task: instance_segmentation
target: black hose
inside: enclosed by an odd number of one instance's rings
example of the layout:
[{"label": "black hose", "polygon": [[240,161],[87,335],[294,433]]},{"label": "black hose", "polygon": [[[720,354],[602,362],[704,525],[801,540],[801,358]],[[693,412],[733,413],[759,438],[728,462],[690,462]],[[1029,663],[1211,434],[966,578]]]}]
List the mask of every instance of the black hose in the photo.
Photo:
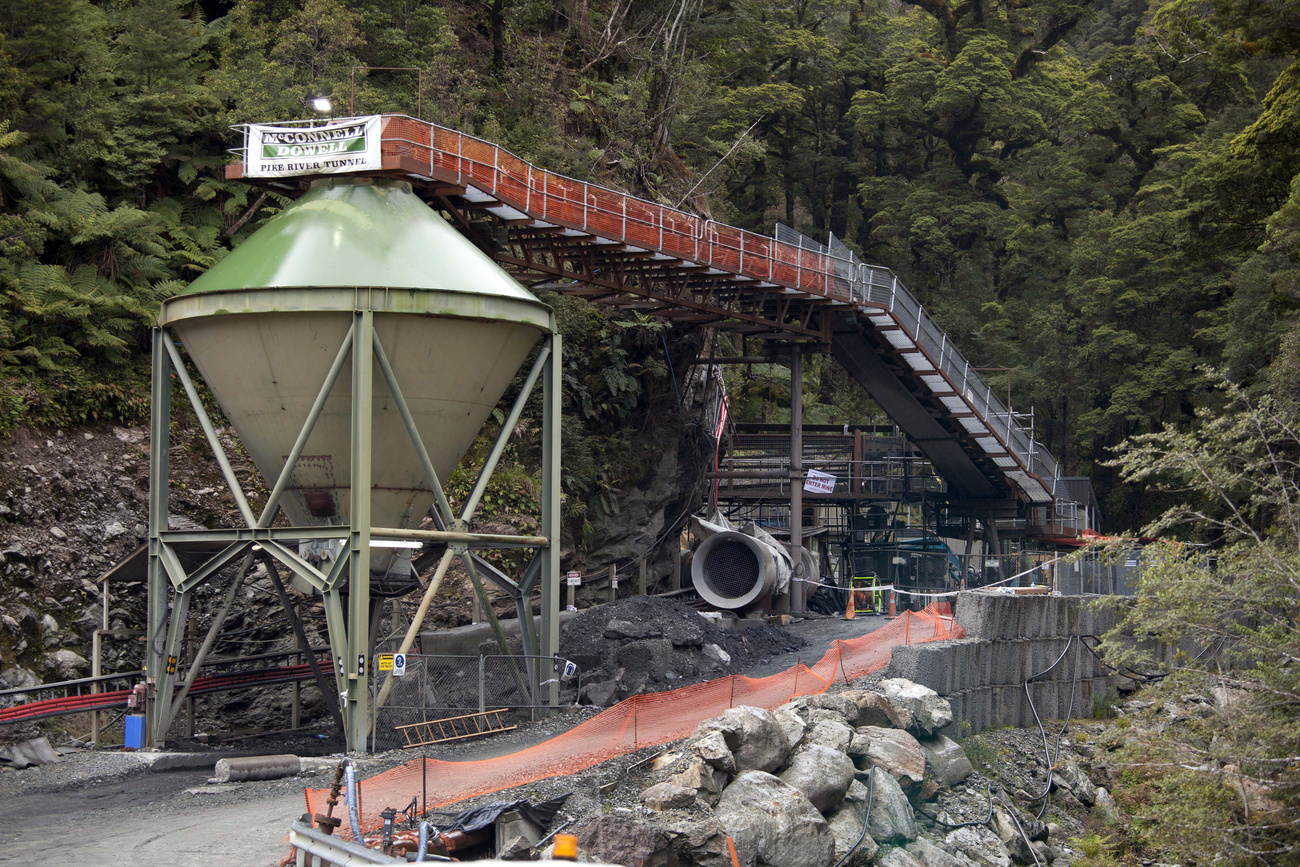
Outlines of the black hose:
[{"label": "black hose", "polygon": [[1042,867],[1042,864],[1028,837],[1015,814],[1014,810],[1009,810],[1008,814],[1012,820],[1016,825],[1017,829],[1020,834],[1022,839],[1034,860],[1036,867]]},{"label": "black hose", "polygon": [[861,844],[868,832],[874,796],[874,781],[876,768],[873,768],[870,775],[870,782],[868,786],[868,802],[862,830],[860,836],[853,846],[832,866],[834,867],[841,867],[844,863]]},{"label": "black hose", "polygon": [[985,825],[992,819],[993,811],[993,798],[991,788],[991,781],[985,777],[986,785],[986,796],[988,800],[988,809],[985,818],[981,820],[953,824],[945,822],[936,816],[933,821],[937,824],[949,829],[957,829],[967,827],[981,826]]},{"label": "black hose", "polygon": [[[1078,645],[1083,643],[1081,638],[1075,646],[1075,661],[1074,672],[1071,682],[1071,690],[1069,704],[1061,727],[1056,736],[1052,755],[1049,762],[1049,775],[1050,768],[1055,766],[1059,758],[1060,743],[1064,733],[1068,728],[1072,713],[1080,673],[1079,654]],[[1050,803],[1050,792],[1042,801],[1040,808],[1035,817],[1036,821],[1041,821]],[[1050,775],[1049,777],[1049,791],[1050,789]]]},{"label": "black hose", "polygon": [[1141,682],[1152,682],[1161,680],[1167,676],[1167,672],[1147,673],[1138,672],[1126,666],[1118,667],[1108,662],[1100,656],[1095,648],[1081,639],[1088,638],[1099,640],[1096,635],[1080,636],[1081,643],[1105,667],[1116,674]]},{"label": "black hose", "polygon": [[1026,678],[1023,684],[1025,694],[1042,736],[1045,759],[1047,763],[1047,780],[1043,791],[1038,795],[1028,799],[1030,803],[1045,799],[1050,792],[1053,780],[1053,769],[1051,753],[1045,728],[1039,715],[1029,689],[1030,682],[1051,672],[1064,658],[1076,639],[1071,635],[1065,648],[1055,662],[1047,668]]}]

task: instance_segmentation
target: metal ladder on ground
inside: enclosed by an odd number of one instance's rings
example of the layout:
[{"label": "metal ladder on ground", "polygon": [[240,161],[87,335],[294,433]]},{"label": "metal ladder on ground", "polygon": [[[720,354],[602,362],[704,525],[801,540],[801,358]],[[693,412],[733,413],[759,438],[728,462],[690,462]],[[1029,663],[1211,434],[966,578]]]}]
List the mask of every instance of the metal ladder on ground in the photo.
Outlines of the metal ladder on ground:
[{"label": "metal ladder on ground", "polygon": [[518,726],[512,725],[507,726],[501,715],[508,711],[507,707],[464,715],[425,721],[394,727],[404,738],[406,747],[414,747],[446,742],[512,730]]}]

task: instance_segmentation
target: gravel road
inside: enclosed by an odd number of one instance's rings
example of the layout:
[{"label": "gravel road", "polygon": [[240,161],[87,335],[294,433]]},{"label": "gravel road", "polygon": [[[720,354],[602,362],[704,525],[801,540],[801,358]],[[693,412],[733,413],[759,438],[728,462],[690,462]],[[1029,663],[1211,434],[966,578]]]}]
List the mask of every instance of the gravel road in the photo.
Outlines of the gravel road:
[{"label": "gravel road", "polygon": [[[127,753],[86,751],[71,754],[61,763],[23,770],[0,769],[0,863],[94,867],[207,867],[217,862],[245,867],[268,867],[288,852],[285,840],[290,822],[304,811],[303,788],[328,786],[327,774],[255,783],[207,784],[212,768],[153,772],[146,756]],[[783,670],[798,661],[810,663],[819,658],[832,639],[860,636],[885,624],[884,618],[862,617],[852,621],[816,617],[793,623],[789,628],[807,642],[803,649],[774,656],[748,668],[747,674],[760,677]],[[429,749],[428,756],[452,760],[474,760],[507,754],[547,739],[593,716],[595,709],[575,709],[556,718],[475,742]],[[360,773],[365,778],[411,758],[411,752],[394,751],[358,759]],[[291,751],[273,740],[247,745],[266,754]],[[603,780],[600,769],[592,769],[592,780]]]}]

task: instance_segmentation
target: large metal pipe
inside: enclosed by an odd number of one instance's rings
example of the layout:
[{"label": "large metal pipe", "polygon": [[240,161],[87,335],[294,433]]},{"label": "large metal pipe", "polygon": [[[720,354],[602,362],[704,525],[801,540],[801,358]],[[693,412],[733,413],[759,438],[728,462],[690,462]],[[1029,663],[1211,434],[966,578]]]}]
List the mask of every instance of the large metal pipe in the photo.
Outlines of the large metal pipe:
[{"label": "large metal pipe", "polygon": [[691,561],[692,582],[702,598],[718,608],[736,610],[747,608],[772,593],[774,589],[788,579],[789,567],[785,559],[777,555],[769,546],[746,534],[733,531],[725,531],[714,534],[703,541],[693,554]]},{"label": "large metal pipe", "polygon": [[298,755],[285,754],[281,755],[243,757],[218,760],[215,765],[214,778],[221,782],[232,782],[272,780],[299,775],[302,771],[302,764]]}]

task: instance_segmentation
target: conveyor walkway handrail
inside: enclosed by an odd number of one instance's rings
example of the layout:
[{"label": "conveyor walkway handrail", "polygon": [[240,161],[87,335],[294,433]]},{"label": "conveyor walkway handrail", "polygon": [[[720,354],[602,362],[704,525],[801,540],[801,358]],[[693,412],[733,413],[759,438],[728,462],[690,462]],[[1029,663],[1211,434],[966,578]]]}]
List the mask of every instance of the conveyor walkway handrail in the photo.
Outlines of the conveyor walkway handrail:
[{"label": "conveyor walkway handrail", "polygon": [[590,235],[596,244],[620,244],[656,258],[688,261],[708,269],[708,274],[757,281],[759,286],[819,297],[864,315],[896,349],[915,375],[926,384],[1005,478],[1038,503],[1053,502],[1062,473],[1055,459],[1017,421],[1013,408],[1006,407],[890,269],[860,262],[843,246],[831,249],[781,226],[775,239],[537,167],[498,145],[455,130],[402,115],[384,115],[381,147],[384,158],[398,159],[422,173],[420,178],[464,187],[466,198],[501,218],[561,230],[565,235]]}]

